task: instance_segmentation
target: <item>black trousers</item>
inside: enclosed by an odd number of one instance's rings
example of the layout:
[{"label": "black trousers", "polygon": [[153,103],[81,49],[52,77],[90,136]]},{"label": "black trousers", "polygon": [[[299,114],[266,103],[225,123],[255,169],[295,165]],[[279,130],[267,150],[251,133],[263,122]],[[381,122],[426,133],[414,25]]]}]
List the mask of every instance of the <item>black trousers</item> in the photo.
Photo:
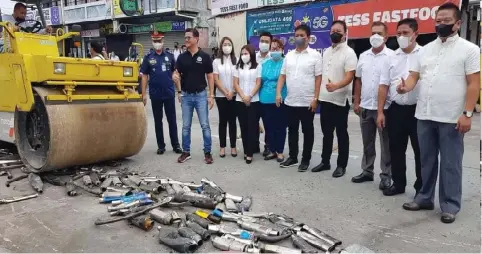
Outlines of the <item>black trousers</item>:
[{"label": "black trousers", "polygon": [[349,155],[349,137],[347,129],[348,129],[348,115],[350,107],[348,100],[345,106],[341,106],[328,102],[320,102],[320,120],[323,136],[322,163],[326,165],[330,165],[330,161],[333,149],[334,131],[336,130],[338,145],[338,152],[337,167],[347,168],[347,166]]},{"label": "black trousers", "polygon": [[154,119],[155,125],[155,129],[158,147],[160,149],[165,149],[165,145],[163,128],[163,109],[164,109],[169,127],[169,134],[171,142],[172,147],[175,148],[180,147],[178,136],[177,127],[176,117],[175,98],[167,99],[162,100],[158,99],[151,99],[151,102]]},{"label": "black trousers", "polygon": [[299,126],[301,121],[303,136],[303,145],[302,162],[308,163],[311,159],[311,155],[314,142],[314,126],[313,122],[315,113],[308,109],[308,107],[296,107],[286,106],[286,109],[288,121],[288,132],[289,154],[290,158],[297,159],[299,152]]},{"label": "black trousers", "polygon": [[240,126],[243,146],[244,154],[249,157],[252,157],[256,149],[257,142],[256,137],[257,139],[257,131],[259,134],[259,121],[258,114],[259,102],[251,102],[250,106],[246,106],[243,102],[236,102],[237,111],[237,115]]},{"label": "black trousers", "polygon": [[227,129],[229,124],[229,132],[230,144],[231,148],[236,148],[237,131],[236,118],[236,105],[235,100],[231,100],[231,101],[226,98],[220,98],[216,98],[216,102],[219,114],[219,130],[218,128],[220,143],[220,148],[226,148],[226,143]]},{"label": "black trousers", "polygon": [[389,144],[391,160],[391,167],[393,183],[395,187],[402,189],[406,188],[406,152],[408,144],[408,140],[410,139],[415,158],[416,181],[414,185],[415,190],[418,191],[422,187],[421,172],[420,150],[417,133],[417,120],[415,116],[416,105],[399,105],[393,102],[387,112],[386,121],[386,127],[388,131],[389,139],[390,140]]}]

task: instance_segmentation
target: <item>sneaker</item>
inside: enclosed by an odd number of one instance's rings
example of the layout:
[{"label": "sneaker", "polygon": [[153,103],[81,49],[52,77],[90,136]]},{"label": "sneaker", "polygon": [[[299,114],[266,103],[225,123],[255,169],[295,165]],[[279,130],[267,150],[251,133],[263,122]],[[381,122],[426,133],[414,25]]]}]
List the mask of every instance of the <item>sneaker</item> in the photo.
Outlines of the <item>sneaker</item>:
[{"label": "sneaker", "polygon": [[299,164],[297,159],[292,158],[288,158],[287,160],[280,164],[280,167],[285,168],[291,167],[298,166],[298,164]]},{"label": "sneaker", "polygon": [[212,164],[213,162],[213,158],[211,154],[212,153],[205,153],[205,160],[206,164]]},{"label": "sneaker", "polygon": [[178,163],[183,163],[192,158],[191,157],[191,156],[189,152],[183,152],[179,158],[178,159]]}]

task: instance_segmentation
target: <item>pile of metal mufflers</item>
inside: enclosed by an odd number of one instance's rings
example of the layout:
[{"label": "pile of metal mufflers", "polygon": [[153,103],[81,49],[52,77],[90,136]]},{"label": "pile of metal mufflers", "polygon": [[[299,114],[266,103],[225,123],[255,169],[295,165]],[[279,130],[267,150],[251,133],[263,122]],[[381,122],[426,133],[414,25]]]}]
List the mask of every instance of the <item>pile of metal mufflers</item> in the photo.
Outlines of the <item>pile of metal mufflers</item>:
[{"label": "pile of metal mufflers", "polygon": [[[104,192],[99,201],[108,205],[107,209],[111,217],[97,220],[94,225],[102,225],[119,221],[126,220],[131,224],[145,231],[149,231],[155,228],[155,222],[163,226],[156,227],[159,231],[158,240],[161,244],[165,245],[178,252],[187,253],[194,252],[207,241],[211,241],[213,246],[222,251],[229,251],[253,253],[307,253],[330,252],[373,252],[361,245],[351,245],[345,249],[341,249],[341,241],[315,228],[286,216],[268,212],[262,213],[257,213],[250,211],[252,200],[251,196],[242,197],[227,193],[211,180],[203,178],[200,184],[182,182],[167,178],[130,175],[123,178],[107,177],[101,185]],[[277,244],[286,244],[290,238],[292,243],[292,247],[285,247]],[[175,210],[181,206],[184,210]]]}]

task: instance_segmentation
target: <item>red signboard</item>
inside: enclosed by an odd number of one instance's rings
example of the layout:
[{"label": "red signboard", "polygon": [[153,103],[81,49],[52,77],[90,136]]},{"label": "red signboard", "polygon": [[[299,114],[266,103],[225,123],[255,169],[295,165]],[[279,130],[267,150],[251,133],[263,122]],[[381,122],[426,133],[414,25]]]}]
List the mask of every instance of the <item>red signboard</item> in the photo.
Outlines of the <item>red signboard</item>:
[{"label": "red signboard", "polygon": [[334,19],[343,20],[347,23],[348,29],[348,36],[350,39],[359,38],[367,38],[371,36],[371,24],[376,21],[380,21],[384,23],[388,26],[390,36],[396,35],[397,22],[405,18],[415,18],[419,23],[419,33],[435,33],[435,13],[439,6],[447,2],[451,2],[460,7],[461,0],[365,0],[367,1],[332,6]]}]

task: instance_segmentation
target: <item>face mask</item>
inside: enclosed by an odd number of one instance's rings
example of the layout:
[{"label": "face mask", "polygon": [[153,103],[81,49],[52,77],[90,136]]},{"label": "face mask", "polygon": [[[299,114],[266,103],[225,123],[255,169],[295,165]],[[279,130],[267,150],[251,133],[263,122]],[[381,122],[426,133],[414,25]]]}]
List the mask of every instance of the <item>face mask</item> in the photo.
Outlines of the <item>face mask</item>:
[{"label": "face mask", "polygon": [[370,43],[373,48],[378,48],[383,45],[384,41],[384,38],[381,36],[377,34],[375,34],[370,37]]},{"label": "face mask", "polygon": [[330,38],[333,44],[334,43],[339,43],[341,40],[343,36],[343,35],[337,32],[330,34]]},{"label": "face mask", "polygon": [[177,45],[174,46],[177,50],[178,46]]},{"label": "face mask", "polygon": [[224,54],[227,55],[231,54],[232,50],[232,46],[223,46],[222,49]]},{"label": "face mask", "polygon": [[155,50],[161,50],[163,46],[163,43],[153,43],[153,46]]},{"label": "face mask", "polygon": [[448,24],[450,25],[444,24],[440,24],[435,27],[436,32],[440,38],[441,37],[444,38],[449,36],[454,32],[453,29],[453,28],[455,24]]},{"label": "face mask", "polygon": [[26,20],[19,17],[18,17],[14,19],[18,22],[22,22]]},{"label": "face mask", "polygon": [[305,40],[306,42],[305,38],[300,37],[296,37],[298,38],[295,38],[295,46],[298,47],[304,47],[305,45]]},{"label": "face mask", "polygon": [[260,51],[264,53],[268,52],[269,50],[269,44],[267,43],[260,43],[259,46]]},{"label": "face mask", "polygon": [[272,59],[276,61],[280,60],[282,56],[282,52],[278,51],[273,51],[269,53],[271,54],[270,55]]},{"label": "face mask", "polygon": [[248,55],[242,55],[241,58],[242,61],[246,64],[250,62],[250,56]]},{"label": "face mask", "polygon": [[409,37],[399,36],[398,38],[397,36],[397,41],[399,45],[400,48],[403,49],[404,49],[410,46],[412,37],[411,36]]}]

